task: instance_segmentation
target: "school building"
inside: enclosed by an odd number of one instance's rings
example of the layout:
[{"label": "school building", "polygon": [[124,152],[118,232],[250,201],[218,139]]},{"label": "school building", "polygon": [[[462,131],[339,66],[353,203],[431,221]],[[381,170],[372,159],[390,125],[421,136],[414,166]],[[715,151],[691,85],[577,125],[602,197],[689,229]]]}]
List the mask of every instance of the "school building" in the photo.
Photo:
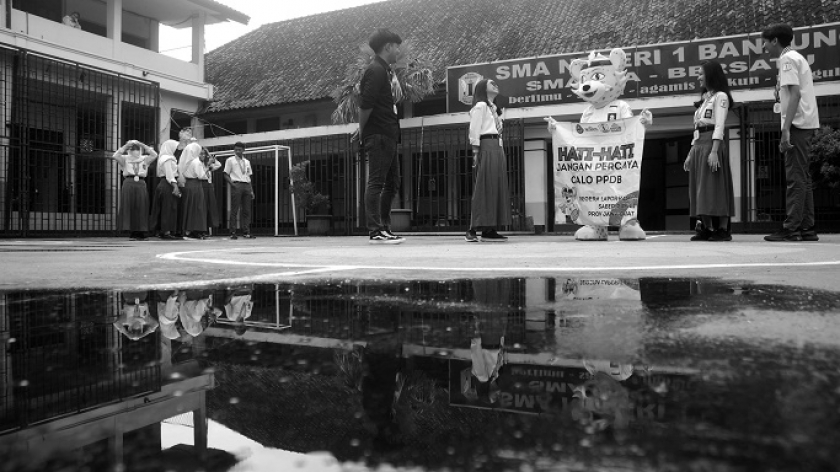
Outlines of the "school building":
[{"label": "school building", "polygon": [[[726,135],[736,182],[735,231],[773,231],[784,218],[784,167],[776,146],[780,135],[780,117],[772,112],[775,62],[763,52],[760,31],[770,23],[786,21],[797,29],[795,44],[812,62],[823,124],[836,126],[840,115],[840,47],[837,42],[840,4],[815,0],[793,3],[756,0],[716,2],[714,7],[693,0],[620,2],[572,0],[553,2],[530,0],[394,0],[267,25],[208,54],[208,80],[216,86],[215,96],[200,116],[213,125],[205,126],[203,144],[220,151],[241,140],[251,147],[279,144],[291,147],[292,161],[310,160],[310,177],[330,199],[333,234],[363,233],[364,163],[351,136],[357,125],[333,125],[330,116],[336,106],[329,94],[340,85],[371,32],[384,25],[400,35],[416,57],[430,68],[438,85],[436,93],[420,102],[400,106],[402,187],[394,207],[411,218],[405,231],[463,232],[469,224],[472,180],[467,134],[468,86],[477,76],[495,79],[507,101],[504,138],[509,161],[514,222],[510,230],[569,231],[577,226],[555,223],[551,139],[542,117],[551,116],[560,121],[578,121],[585,104],[568,89],[568,63],[593,51],[621,47],[628,53],[630,80],[622,97],[637,112],[649,107],[655,123],[648,129],[643,158],[639,218],[646,231],[689,230],[687,174],[681,169],[692,139],[694,103],[699,97],[697,78],[700,62],[714,58],[726,65],[739,108],[730,113]],[[272,152],[252,157],[267,174],[257,181],[257,224],[271,229],[275,212],[283,231],[289,232],[292,219],[284,159],[275,172]],[[816,190],[820,230],[840,229],[840,199],[836,191]],[[279,172],[283,188],[275,206],[272,173]]]},{"label": "school building", "polygon": [[[473,179],[467,137],[469,84],[477,76],[495,79],[507,101],[504,138],[508,155],[513,223],[507,230],[560,232],[573,230],[576,226],[555,221],[551,139],[543,118],[549,115],[560,121],[578,121],[585,104],[569,91],[569,61],[619,46],[628,53],[630,80],[622,97],[636,112],[650,108],[655,120],[647,132],[643,158],[639,218],[646,231],[689,231],[687,176],[681,165],[690,147],[700,62],[713,58],[725,64],[739,106],[728,115],[726,139],[735,179],[736,206],[733,230],[767,232],[778,229],[784,217],[784,166],[777,149],[780,133],[779,116],[772,112],[775,64],[761,49],[760,31],[769,24],[785,21],[797,30],[794,45],[812,62],[822,124],[837,127],[840,117],[840,3],[821,0],[786,2],[720,0],[711,5],[693,0],[601,1],[596,9],[586,0],[392,0],[265,25],[203,56],[194,49],[192,92],[183,92],[183,74],[165,74],[117,61],[101,87],[73,78],[49,78],[59,67],[26,62],[26,72],[7,66],[4,103],[6,144],[0,158],[0,235],[30,235],[62,231],[75,233],[113,232],[119,185],[113,164],[85,158],[88,148],[104,156],[128,138],[160,142],[190,125],[202,144],[216,151],[230,150],[236,140],[265,150],[248,155],[255,169],[254,232],[294,233],[294,221],[307,218],[291,207],[288,164],[309,161],[308,176],[330,200],[331,233],[346,235],[364,233],[365,163],[352,136],[357,124],[333,124],[331,116],[336,107],[331,96],[359,58],[359,48],[376,28],[387,27],[401,36],[415,58],[431,70],[437,91],[418,103],[401,103],[401,189],[395,203],[401,231],[463,232],[469,223]],[[840,197],[835,189],[814,190],[819,231],[840,231]],[[205,19],[243,21],[242,15],[210,0],[159,1],[148,5],[183,4],[205,10]],[[49,44],[55,52],[77,42],[29,34],[25,46]],[[11,3],[11,14],[42,21],[53,22],[41,35],[56,34],[55,21]],[[224,226],[227,222],[227,191],[222,178],[213,178]],[[23,33],[0,28],[2,43],[19,44]],[[116,100],[106,90],[118,83],[127,98]],[[108,41],[111,49],[144,49],[125,42]],[[19,126],[24,116],[51,124]],[[81,53],[73,67],[88,67],[89,56]],[[131,0],[122,0],[123,10],[140,11]],[[157,51],[153,33],[148,47]],[[203,22],[192,17],[196,32]],[[169,64],[165,56],[152,64]],[[102,72],[92,67],[85,76]]]},{"label": "school building", "polygon": [[[0,236],[114,234],[121,179],[116,166],[108,157],[130,138],[156,146],[170,135],[172,118],[183,126],[190,123],[197,110],[213,97],[213,86],[205,80],[203,41],[206,25],[229,21],[248,23],[248,16],[212,0],[0,0],[0,195]],[[177,60],[158,51],[170,46],[160,44],[160,25],[192,30],[192,61]],[[62,24],[63,16],[79,12],[81,29]]]}]

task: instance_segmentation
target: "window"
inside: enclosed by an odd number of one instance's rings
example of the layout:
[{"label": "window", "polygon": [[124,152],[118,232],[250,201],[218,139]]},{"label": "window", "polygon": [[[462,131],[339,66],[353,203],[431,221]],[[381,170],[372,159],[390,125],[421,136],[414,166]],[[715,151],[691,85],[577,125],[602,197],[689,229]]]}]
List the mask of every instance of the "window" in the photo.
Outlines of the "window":
[{"label": "window", "polygon": [[280,126],[280,117],[270,117],[268,118],[262,118],[256,120],[256,132],[265,132],[277,130],[281,129]]},{"label": "window", "polygon": [[224,122],[223,127],[231,134],[245,134],[248,132],[247,127],[247,120],[239,120],[241,121]]}]

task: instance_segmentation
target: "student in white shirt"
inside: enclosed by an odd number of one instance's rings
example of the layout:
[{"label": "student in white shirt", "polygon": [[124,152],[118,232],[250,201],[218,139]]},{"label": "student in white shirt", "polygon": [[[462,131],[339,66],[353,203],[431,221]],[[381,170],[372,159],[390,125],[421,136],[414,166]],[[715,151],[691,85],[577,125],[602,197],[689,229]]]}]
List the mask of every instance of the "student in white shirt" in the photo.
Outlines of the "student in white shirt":
[{"label": "student in white shirt", "polygon": [[177,231],[178,223],[178,208],[181,191],[177,180],[178,172],[176,159],[174,155],[178,142],[174,140],[167,140],[160,147],[160,152],[156,172],[159,182],[153,194],[152,205],[152,213],[150,219],[150,228],[153,232],[158,231],[160,239],[169,240],[176,239],[172,234]]},{"label": "student in white shirt", "polygon": [[820,125],[812,73],[807,60],[798,52],[792,49],[793,31],[789,25],[777,24],[769,27],[762,32],[764,48],[771,56],[776,57],[778,70],[775,111],[781,114],[781,137],[779,148],[784,156],[787,185],[786,196],[786,217],[782,229],[764,238],[768,241],[819,241],[815,228],[815,216],[813,196],[813,185],[809,167],[810,139],[815,131]]},{"label": "student in white shirt", "polygon": [[[249,160],[244,157],[245,145],[241,142],[236,142],[234,146],[235,155],[226,160],[224,170],[224,178],[229,185],[231,198],[231,205],[229,225],[232,240],[238,238],[237,232],[241,231],[243,237],[247,239],[254,239],[250,232],[251,214],[252,203],[255,197],[251,182],[253,171]],[[237,231],[237,221],[239,226]]]},{"label": "student in white shirt", "polygon": [[207,209],[200,177],[205,176],[206,170],[199,157],[202,148],[198,143],[192,142],[185,147],[179,161],[179,183],[182,187],[183,194],[182,198],[183,202],[181,218],[181,226],[187,239],[205,239],[204,234],[207,230]]},{"label": "student in white shirt", "polygon": [[694,117],[695,131],[691,149],[684,164],[684,170],[689,172],[689,193],[690,215],[701,219],[702,227],[690,241],[731,241],[730,220],[734,212],[734,193],[732,173],[730,168],[727,147],[724,140],[726,118],[733,103],[726,76],[720,63],[716,61],[707,61],[702,64],[702,73],[698,79],[701,90],[701,99],[694,104],[697,108]]},{"label": "student in white shirt", "polygon": [[[146,240],[146,233],[149,229],[149,193],[145,182],[150,164],[156,160],[158,156],[154,149],[136,140],[129,140],[109,158],[116,160],[124,178],[120,193],[120,204],[117,229],[121,231],[130,231],[130,240]],[[142,154],[141,149],[145,151],[146,155]]]},{"label": "student in white shirt", "polygon": [[477,83],[474,90],[473,107],[470,112],[469,140],[473,150],[473,166],[475,177],[475,185],[471,203],[471,218],[470,227],[465,236],[466,242],[478,242],[477,231],[481,231],[481,242],[505,242],[508,238],[497,233],[497,228],[511,224],[511,210],[510,195],[507,182],[508,176],[507,161],[502,144],[502,132],[503,124],[501,114],[495,103],[499,90],[495,82],[486,78]]},{"label": "student in white shirt", "polygon": [[200,159],[204,167],[204,173],[199,176],[204,194],[205,205],[207,209],[207,223],[210,228],[217,228],[220,224],[220,219],[215,190],[213,183],[213,175],[215,171],[221,168],[221,164],[215,158],[206,148],[202,147],[200,155]]},{"label": "student in white shirt", "polygon": [[80,14],[77,12],[73,12],[63,17],[62,23],[67,26],[77,29],[81,29],[80,20]]}]

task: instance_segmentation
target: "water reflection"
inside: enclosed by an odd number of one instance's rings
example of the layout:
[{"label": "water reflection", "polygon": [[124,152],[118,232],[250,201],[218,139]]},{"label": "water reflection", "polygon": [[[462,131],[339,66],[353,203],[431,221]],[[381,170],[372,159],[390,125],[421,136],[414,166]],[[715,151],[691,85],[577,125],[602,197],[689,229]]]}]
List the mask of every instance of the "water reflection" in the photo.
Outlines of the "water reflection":
[{"label": "water reflection", "polygon": [[[499,470],[528,465],[547,470],[563,466],[612,466],[682,470],[709,465],[726,470],[835,470],[840,421],[840,352],[835,338],[817,333],[836,329],[840,302],[833,293],[697,279],[562,278],[384,282],[328,281],[315,284],[253,285],[145,292],[0,292],[0,368],[0,462],[9,470],[109,469],[134,470],[230,469],[238,461],[240,470],[278,470],[279,465],[326,460],[293,455],[324,450],[341,462],[388,463],[431,470]],[[785,320],[783,337],[776,330],[780,316]]]}]

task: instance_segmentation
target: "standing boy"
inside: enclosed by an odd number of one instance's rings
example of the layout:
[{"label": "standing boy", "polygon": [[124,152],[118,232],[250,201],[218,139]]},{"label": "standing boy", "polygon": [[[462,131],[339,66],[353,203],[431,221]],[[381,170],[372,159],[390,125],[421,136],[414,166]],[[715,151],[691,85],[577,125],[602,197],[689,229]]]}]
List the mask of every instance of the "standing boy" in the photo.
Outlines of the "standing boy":
[{"label": "standing boy", "polygon": [[777,58],[778,75],[776,89],[776,104],[774,110],[781,114],[781,137],[779,148],[784,155],[787,186],[786,193],[786,217],[781,230],[764,237],[768,241],[819,241],[815,228],[815,216],[811,175],[809,169],[809,141],[815,130],[819,128],[819,119],[811,69],[807,60],[790,46],[793,39],[793,29],[787,24],[776,24],[765,29],[762,33],[764,48],[770,55]]},{"label": "standing boy", "polygon": [[252,188],[251,178],[253,174],[250,162],[244,157],[245,145],[241,142],[236,142],[234,146],[234,156],[225,160],[224,177],[230,188],[231,204],[229,226],[231,233],[230,239],[237,239],[237,220],[244,238],[249,239],[255,238],[250,232],[251,208],[255,195]]},{"label": "standing boy", "polygon": [[375,54],[374,60],[367,68],[360,82],[360,107],[359,130],[361,142],[369,164],[368,180],[365,195],[366,224],[369,231],[370,243],[381,244],[401,244],[405,239],[390,232],[390,221],[391,205],[399,184],[399,160],[397,152],[400,131],[396,104],[392,87],[400,87],[389,65],[395,63],[400,53],[401,38],[389,30],[384,28],[376,31],[369,39],[369,45]]}]

